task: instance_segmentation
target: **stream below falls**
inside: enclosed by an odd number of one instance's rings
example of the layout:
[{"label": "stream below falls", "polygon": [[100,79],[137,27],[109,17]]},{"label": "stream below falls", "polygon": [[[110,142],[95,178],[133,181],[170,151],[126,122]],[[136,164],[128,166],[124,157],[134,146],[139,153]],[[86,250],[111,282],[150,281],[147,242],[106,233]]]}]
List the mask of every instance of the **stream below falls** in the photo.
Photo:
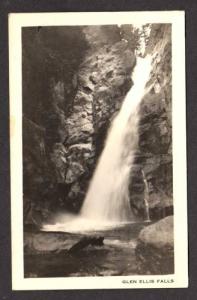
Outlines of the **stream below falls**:
[{"label": "stream below falls", "polygon": [[[93,231],[77,233],[72,233],[49,231],[25,232],[24,257],[24,269],[25,277],[59,277],[92,276],[104,276],[127,275],[134,275],[139,274],[139,268],[135,253],[135,249],[138,235],[141,229],[151,223],[133,223],[98,231]],[[66,252],[83,237],[87,235],[95,236],[104,236],[104,246],[89,246],[72,255]],[[62,252],[58,253],[61,250],[66,250]]]}]

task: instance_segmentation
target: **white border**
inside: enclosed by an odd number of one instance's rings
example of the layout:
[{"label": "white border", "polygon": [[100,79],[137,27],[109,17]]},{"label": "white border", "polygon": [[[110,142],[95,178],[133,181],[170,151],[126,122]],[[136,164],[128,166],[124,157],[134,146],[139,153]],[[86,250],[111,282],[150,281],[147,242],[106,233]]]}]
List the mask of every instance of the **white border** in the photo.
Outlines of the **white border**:
[{"label": "white border", "polygon": [[[188,281],[187,212],[186,162],[186,144],[185,71],[185,26],[184,22],[185,16],[184,11],[163,11],[153,12],[147,11],[145,12],[122,12],[78,13],[14,13],[9,15],[9,51],[10,97],[10,122],[11,166],[11,205],[12,251],[12,288],[15,290],[39,290],[62,289],[93,289],[164,288],[188,287]],[[172,104],[173,120],[173,184],[174,208],[175,274],[171,275],[151,276],[132,276],[86,277],[52,278],[31,278],[24,279],[23,268],[24,264],[23,259],[23,216],[22,209],[23,205],[22,178],[22,78],[21,37],[21,27],[29,26],[76,25],[121,24],[131,24],[134,23],[172,23],[172,89],[173,99]],[[137,280],[136,284],[128,283],[122,283],[123,280]],[[152,279],[156,280],[155,283],[146,282]],[[163,282],[156,283],[157,280],[163,280]]]}]

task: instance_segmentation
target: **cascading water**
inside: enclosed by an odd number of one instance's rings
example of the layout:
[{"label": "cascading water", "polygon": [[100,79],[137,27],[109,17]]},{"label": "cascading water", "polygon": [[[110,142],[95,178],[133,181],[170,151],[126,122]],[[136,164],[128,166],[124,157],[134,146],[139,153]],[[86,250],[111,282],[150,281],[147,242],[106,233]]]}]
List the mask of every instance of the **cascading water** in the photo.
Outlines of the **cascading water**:
[{"label": "cascading water", "polygon": [[149,56],[145,58],[140,58],[138,57],[136,66],[132,78],[134,82],[134,85],[128,93],[124,101],[120,111],[114,120],[109,131],[106,141],[105,146],[100,158],[91,182],[83,205],[81,211],[81,215],[83,217],[100,221],[109,221],[122,222],[132,220],[132,214],[129,201],[129,182],[130,174],[135,155],[138,145],[138,123],[139,119],[138,110],[138,105],[142,98],[145,92],[145,85],[149,78],[151,62],[151,58]]},{"label": "cascading water", "polygon": [[55,225],[44,225],[44,230],[52,230],[68,231],[72,232],[81,230],[82,231],[103,229],[122,223],[135,221],[130,207],[129,198],[129,183],[131,170],[138,144],[138,123],[139,121],[138,106],[146,91],[145,86],[149,78],[151,63],[151,56],[143,58],[138,57],[137,62],[132,77],[134,84],[128,93],[123,103],[120,111],[113,121],[109,130],[104,149],[102,153],[92,179],[82,208],[78,216],[66,215],[57,218],[59,223]]},{"label": "cascading water", "polygon": [[142,169],[142,173],[144,184],[145,189],[144,190],[144,197],[145,213],[145,222],[149,222],[151,221],[150,218],[149,203],[149,191],[148,182],[145,176],[145,174],[143,170]]}]

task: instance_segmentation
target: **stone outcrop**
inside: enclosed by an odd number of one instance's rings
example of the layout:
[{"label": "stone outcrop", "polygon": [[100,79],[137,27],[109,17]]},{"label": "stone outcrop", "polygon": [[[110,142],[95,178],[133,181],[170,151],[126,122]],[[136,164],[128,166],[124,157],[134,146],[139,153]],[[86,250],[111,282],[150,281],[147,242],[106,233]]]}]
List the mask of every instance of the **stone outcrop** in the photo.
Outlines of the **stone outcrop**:
[{"label": "stone outcrop", "polygon": [[145,94],[140,106],[139,143],[139,149],[136,154],[136,158],[131,180],[130,192],[131,196],[131,204],[138,215],[143,215],[144,207],[144,184],[142,176],[142,169],[148,182],[149,194],[149,199],[150,219],[155,220],[173,214],[172,187],[172,139],[171,110],[171,49],[171,29],[170,25],[163,25],[159,24],[152,26],[148,44],[146,50],[146,54],[153,56],[151,76],[147,86],[149,92]]},{"label": "stone outcrop", "polygon": [[142,229],[139,235],[138,239],[138,243],[135,250],[136,254],[139,264],[139,273],[146,274],[170,274],[174,272],[174,236],[173,231],[173,216],[169,216],[157,222]]}]

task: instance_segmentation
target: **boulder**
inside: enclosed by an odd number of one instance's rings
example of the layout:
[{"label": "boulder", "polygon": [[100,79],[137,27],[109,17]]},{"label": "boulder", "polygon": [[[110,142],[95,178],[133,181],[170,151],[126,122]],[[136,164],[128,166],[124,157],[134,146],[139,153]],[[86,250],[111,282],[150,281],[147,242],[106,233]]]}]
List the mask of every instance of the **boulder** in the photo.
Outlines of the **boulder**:
[{"label": "boulder", "polygon": [[150,245],[157,248],[161,248],[168,247],[173,248],[173,216],[169,216],[165,218],[149,226],[148,226],[140,232],[139,236],[139,240],[143,243],[147,245]]},{"label": "boulder", "polygon": [[173,221],[173,216],[169,216],[156,223],[150,225],[141,230],[140,235],[139,233],[138,241],[135,252],[138,260],[139,266],[139,274],[172,274],[174,271],[174,244]]}]

